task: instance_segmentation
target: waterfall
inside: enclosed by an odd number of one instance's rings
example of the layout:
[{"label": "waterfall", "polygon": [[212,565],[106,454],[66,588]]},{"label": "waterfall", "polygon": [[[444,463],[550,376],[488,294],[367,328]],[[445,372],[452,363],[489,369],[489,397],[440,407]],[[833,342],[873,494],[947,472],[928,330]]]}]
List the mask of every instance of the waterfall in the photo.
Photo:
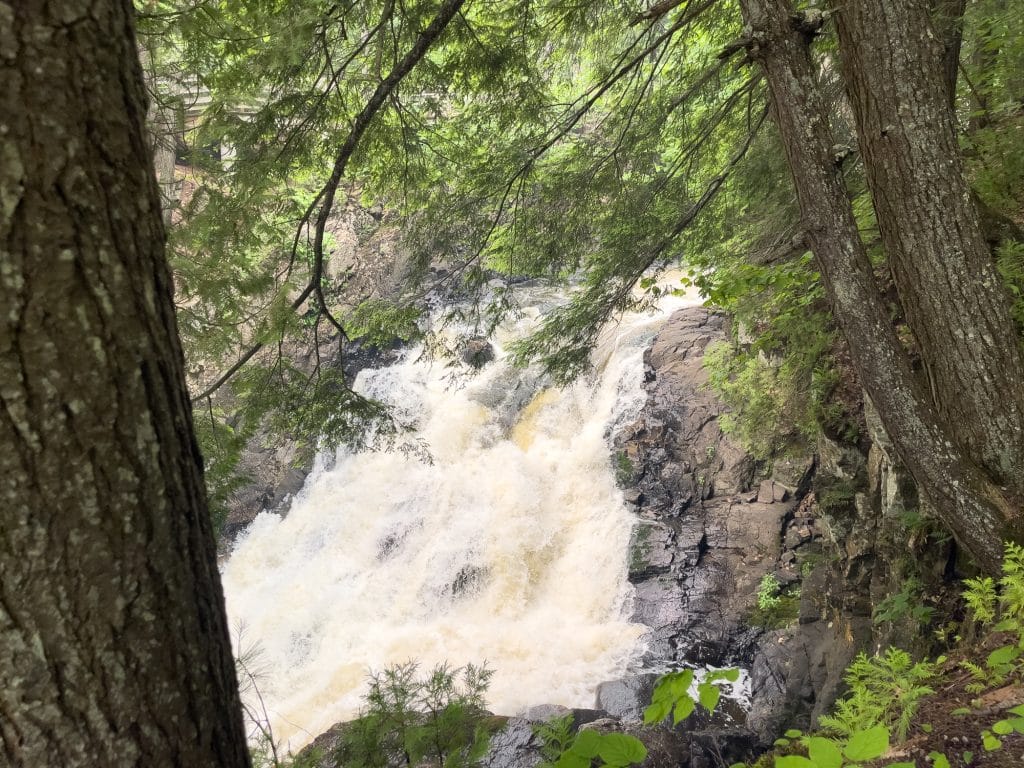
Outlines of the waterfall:
[{"label": "waterfall", "polygon": [[[616,483],[609,441],[615,430],[635,417],[644,401],[642,352],[668,313],[631,315],[606,330],[594,354],[595,373],[565,388],[554,388],[535,372],[510,367],[505,347],[534,326],[544,304],[559,297],[536,287],[524,295],[525,316],[503,328],[494,340],[496,359],[462,386],[454,386],[444,362],[423,360],[414,348],[390,368],[362,371],[355,384],[360,391],[393,405],[407,418],[414,418],[433,462],[396,452],[321,454],[304,488],[284,516],[262,512],[235,546],[222,577],[238,653],[256,645],[259,660],[249,662],[276,736],[297,748],[334,723],[357,715],[369,670],[415,658],[427,671],[436,663],[487,663],[495,672],[487,697],[491,710],[508,715],[538,703],[593,707],[595,685],[624,673],[641,653],[644,627],[629,622],[628,548],[633,521]],[[671,298],[668,310],[694,299]]]}]

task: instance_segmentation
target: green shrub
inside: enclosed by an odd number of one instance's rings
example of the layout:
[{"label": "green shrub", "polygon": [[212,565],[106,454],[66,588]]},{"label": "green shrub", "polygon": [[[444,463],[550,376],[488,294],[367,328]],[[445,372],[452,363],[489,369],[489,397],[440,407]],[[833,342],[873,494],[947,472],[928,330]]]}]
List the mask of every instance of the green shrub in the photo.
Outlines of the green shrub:
[{"label": "green shrub", "polygon": [[369,691],[365,697],[366,706],[363,714],[348,726],[333,757],[342,768],[396,768],[428,762],[438,768],[466,768],[477,764],[486,752],[489,742],[488,720],[484,705],[484,696],[493,672],[485,667],[470,665],[455,670],[444,664],[436,666],[426,677],[419,677],[417,664],[410,662],[388,667],[378,673],[371,673]]},{"label": "green shrub", "polygon": [[763,611],[769,610],[777,606],[780,601],[779,595],[781,584],[773,574],[765,574],[761,580],[757,592],[757,606]]},{"label": "green shrub", "polygon": [[723,681],[736,682],[739,676],[739,669],[716,670],[706,675],[697,686],[697,699],[693,698],[690,692],[695,679],[694,669],[685,669],[664,675],[658,679],[652,697],[652,703],[644,711],[644,723],[651,725],[661,722],[671,714],[673,719],[673,724],[677,724],[691,715],[698,703],[709,713],[713,712],[720,698],[721,691],[716,683]]},{"label": "green shrub", "polygon": [[906,619],[910,619],[919,625],[926,625],[930,622],[934,612],[933,608],[924,604],[922,596],[922,587],[920,581],[915,578],[909,578],[904,582],[903,587],[900,591],[886,597],[877,604],[873,612],[873,619],[874,623],[894,622]]},{"label": "green shrub", "polygon": [[909,654],[896,648],[889,648],[884,655],[869,657],[862,652],[852,662],[844,678],[850,692],[837,703],[833,715],[820,717],[820,725],[826,731],[845,736],[882,724],[894,732],[900,742],[906,738],[912,719],[924,697],[935,692],[926,683],[936,675],[936,664],[928,662],[913,662]]}]

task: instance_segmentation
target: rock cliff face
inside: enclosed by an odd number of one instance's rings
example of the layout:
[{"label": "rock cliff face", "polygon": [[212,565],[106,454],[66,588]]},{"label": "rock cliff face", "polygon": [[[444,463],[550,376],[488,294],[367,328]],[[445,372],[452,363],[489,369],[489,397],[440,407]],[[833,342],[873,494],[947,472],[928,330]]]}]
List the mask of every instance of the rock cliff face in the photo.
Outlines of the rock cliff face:
[{"label": "rock cliff face", "polygon": [[[727,724],[684,723],[692,744],[692,765],[714,764],[715,753],[722,751],[728,764],[766,746],[786,727],[805,727],[830,708],[841,688],[843,671],[858,651],[914,637],[918,628],[901,615],[877,624],[872,619],[873,608],[915,570],[925,592],[937,589],[950,552],[907,530],[907,519],[920,516],[912,483],[895,458],[880,426],[868,408],[869,453],[824,439],[816,448],[762,467],[722,432],[718,422],[724,408],[707,388],[702,356],[709,344],[726,339],[726,319],[701,308],[687,308],[670,317],[645,357],[647,402],[637,421],[621,433],[615,449],[621,483],[639,518],[632,547],[630,578],[637,588],[633,619],[652,628],[645,664],[652,669],[679,664],[742,667],[750,672],[751,708]],[[649,678],[641,676],[600,686],[596,704],[631,720],[640,704],[649,701]],[[780,603],[768,611],[757,607],[757,590],[767,576],[782,588]]]}]

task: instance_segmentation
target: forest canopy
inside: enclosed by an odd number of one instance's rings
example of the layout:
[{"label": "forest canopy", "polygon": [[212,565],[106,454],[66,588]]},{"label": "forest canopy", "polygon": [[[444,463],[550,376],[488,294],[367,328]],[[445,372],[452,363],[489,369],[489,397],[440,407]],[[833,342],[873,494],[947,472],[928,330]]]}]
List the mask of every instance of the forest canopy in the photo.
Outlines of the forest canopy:
[{"label": "forest canopy", "polygon": [[[154,102],[177,145],[184,187],[170,233],[181,329],[191,362],[197,418],[215,498],[229,492],[236,451],[263,418],[307,441],[362,443],[401,428],[379,405],[355,394],[333,350],[421,338],[431,331],[421,318],[447,296],[448,314],[486,335],[516,307],[515,281],[538,277],[573,283],[572,299],[546,316],[540,330],[515,350],[522,363],[537,362],[560,381],[585,372],[598,329],[621,312],[650,306],[660,293],[657,271],[679,265],[709,303],[735,317],[736,345],[715,353],[713,379],[733,409],[733,429],[767,458],[821,430],[856,441],[859,404],[842,383],[863,378],[871,350],[849,349],[851,319],[836,316],[836,284],[813,245],[829,225],[813,222],[828,203],[793,184],[795,143],[780,130],[780,104],[798,100],[766,66],[763,28],[777,15],[806,53],[813,109],[828,122],[813,140],[800,136],[800,152],[811,158],[815,141],[839,176],[851,223],[830,239],[854,238],[872,272],[865,284],[875,306],[856,313],[888,326],[906,374],[890,371],[884,389],[931,386],[933,395],[912,398],[938,413],[912,428],[934,433],[954,416],[941,395],[948,345],[928,341],[938,313],[913,298],[897,228],[911,226],[899,211],[877,207],[893,180],[871,171],[892,163],[868,142],[872,121],[888,120],[857,101],[857,88],[875,89],[887,76],[878,61],[854,53],[872,18],[854,19],[845,35],[842,15],[808,4],[665,0],[659,3],[226,1],[164,2],[140,3],[139,22]],[[1009,303],[1022,286],[1020,125],[1023,22],[1012,1],[910,3],[908,13],[936,32],[932,43],[900,38],[914,29],[890,24],[883,44],[916,45],[926,66],[909,104],[893,93],[892,110],[943,108],[940,124],[962,160],[952,173],[971,188],[974,235],[963,262],[974,270],[979,236],[1001,280],[998,298],[976,296],[979,317],[994,307],[1009,359],[988,360],[1013,375],[1022,305]],[[332,217],[350,199],[365,209],[377,207],[401,221],[402,287],[386,296],[369,294],[352,269],[331,268],[343,249],[332,237]],[[1012,476],[1020,446],[985,448],[985,437],[954,435],[1001,486]],[[793,117],[795,131],[817,119],[807,111]],[[906,195],[930,195],[926,182]],[[920,232],[940,245],[940,230]]]}]

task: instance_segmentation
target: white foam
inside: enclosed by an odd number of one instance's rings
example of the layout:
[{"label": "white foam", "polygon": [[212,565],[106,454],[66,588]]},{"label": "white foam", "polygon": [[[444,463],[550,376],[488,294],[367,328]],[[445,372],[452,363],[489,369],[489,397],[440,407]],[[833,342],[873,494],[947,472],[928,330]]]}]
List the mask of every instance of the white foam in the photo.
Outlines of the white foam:
[{"label": "white foam", "polygon": [[605,333],[595,357],[600,367],[594,376],[564,389],[548,389],[537,375],[509,368],[502,344],[521,336],[534,321],[528,314],[497,335],[495,361],[465,387],[453,390],[444,364],[421,361],[414,352],[392,367],[362,374],[356,386],[415,414],[433,459],[432,465],[399,453],[338,453],[335,462],[321,460],[285,517],[262,513],[237,545],[222,573],[232,625],[245,627],[241,647],[255,642],[260,649],[259,687],[277,737],[296,749],[317,733],[359,711],[367,669],[417,658],[426,669],[438,662],[485,662],[496,671],[487,696],[491,710],[510,714],[540,702],[592,707],[596,683],[621,675],[637,657],[644,628],[627,621],[631,588],[625,575],[632,518],[616,485],[607,437],[611,426],[626,422],[642,405],[642,351],[665,316],[631,316]]}]

